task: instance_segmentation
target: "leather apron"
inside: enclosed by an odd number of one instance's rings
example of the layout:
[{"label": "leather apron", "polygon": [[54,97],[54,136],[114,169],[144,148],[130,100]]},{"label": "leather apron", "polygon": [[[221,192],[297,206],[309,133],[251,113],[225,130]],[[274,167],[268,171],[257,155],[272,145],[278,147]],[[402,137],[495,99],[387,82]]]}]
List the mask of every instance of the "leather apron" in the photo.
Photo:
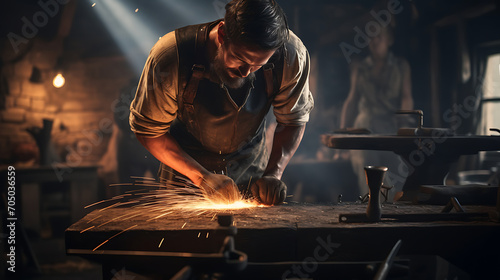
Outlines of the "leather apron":
[{"label": "leather apron", "polygon": [[[269,67],[264,67],[255,72],[256,79],[251,83],[249,82],[243,86],[245,96],[238,105],[232,97],[233,93],[231,89],[224,87],[205,78],[203,74],[209,63],[205,60],[206,55],[205,42],[211,29],[218,21],[206,24],[186,27],[176,30],[179,62],[179,94],[177,99],[178,105],[177,119],[172,123],[169,133],[174,137],[182,148],[186,152],[210,172],[222,173],[232,178],[241,189],[246,188],[253,181],[261,177],[267,165],[269,155],[265,143],[265,118],[271,106],[276,81],[273,77],[272,72],[273,64]],[[180,175],[162,163],[159,171],[160,181],[173,179],[172,174]]]}]

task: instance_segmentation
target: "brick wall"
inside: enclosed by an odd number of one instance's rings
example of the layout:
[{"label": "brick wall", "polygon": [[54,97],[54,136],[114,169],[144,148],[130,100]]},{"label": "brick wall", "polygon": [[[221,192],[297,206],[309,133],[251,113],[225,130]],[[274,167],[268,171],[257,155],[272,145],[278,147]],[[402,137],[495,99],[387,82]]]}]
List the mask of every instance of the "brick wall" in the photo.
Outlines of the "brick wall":
[{"label": "brick wall", "polygon": [[[55,69],[59,58],[76,57],[67,50],[63,50],[62,41],[55,40],[48,42],[34,37],[25,49],[15,54],[8,41],[2,42],[2,73],[7,85],[7,92],[2,92],[4,105],[0,112],[0,149],[0,162],[4,164],[18,162],[19,147],[25,148],[36,145],[33,138],[25,129],[33,126],[42,127],[44,118],[54,119],[51,137],[55,152],[62,162],[67,160],[75,164],[96,164],[105,152],[112,131],[113,114],[111,106],[114,100],[118,97],[119,91],[133,76],[125,58],[121,56],[81,57],[63,60],[63,74],[67,83],[61,88],[55,88],[52,84],[52,80],[57,73]],[[30,80],[34,66],[41,70],[41,83],[35,83]]]}]

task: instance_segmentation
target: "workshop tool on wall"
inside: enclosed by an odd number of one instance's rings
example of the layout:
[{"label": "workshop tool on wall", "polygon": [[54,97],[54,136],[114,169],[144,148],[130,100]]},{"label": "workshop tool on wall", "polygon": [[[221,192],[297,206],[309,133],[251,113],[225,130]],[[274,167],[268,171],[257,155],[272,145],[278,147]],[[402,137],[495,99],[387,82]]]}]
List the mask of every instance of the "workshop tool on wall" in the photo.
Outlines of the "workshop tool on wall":
[{"label": "workshop tool on wall", "polygon": [[43,127],[41,128],[36,126],[27,128],[26,129],[27,132],[32,135],[39,149],[39,165],[50,165],[54,159],[54,157],[51,145],[51,133],[53,125],[53,119],[43,119]]},{"label": "workshop tool on wall", "polygon": [[379,166],[365,166],[364,168],[366,176],[366,180],[369,188],[369,199],[367,208],[366,215],[369,221],[374,222],[380,221],[381,217],[380,195],[380,191],[383,183],[383,180],[388,169],[387,167]]}]

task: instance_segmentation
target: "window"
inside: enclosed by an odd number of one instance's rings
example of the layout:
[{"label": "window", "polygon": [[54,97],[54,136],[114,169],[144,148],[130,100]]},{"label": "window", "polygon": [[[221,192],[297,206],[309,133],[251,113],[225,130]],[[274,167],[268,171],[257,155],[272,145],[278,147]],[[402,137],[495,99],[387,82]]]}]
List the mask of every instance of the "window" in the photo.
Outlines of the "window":
[{"label": "window", "polygon": [[490,128],[496,128],[500,129],[500,54],[489,55],[487,61],[486,70],[484,79],[483,90],[482,110],[481,125],[481,129],[480,133],[486,135],[498,135],[498,133],[489,131]]},{"label": "window", "polygon": [[[500,129],[500,53],[488,56],[487,60],[486,69],[483,86],[482,111],[480,133],[484,135],[500,135],[498,132],[488,130],[491,128],[495,128]],[[493,167],[498,168],[500,163],[500,152],[496,151],[491,151],[487,152],[480,152],[479,156],[482,169],[489,169]]]}]

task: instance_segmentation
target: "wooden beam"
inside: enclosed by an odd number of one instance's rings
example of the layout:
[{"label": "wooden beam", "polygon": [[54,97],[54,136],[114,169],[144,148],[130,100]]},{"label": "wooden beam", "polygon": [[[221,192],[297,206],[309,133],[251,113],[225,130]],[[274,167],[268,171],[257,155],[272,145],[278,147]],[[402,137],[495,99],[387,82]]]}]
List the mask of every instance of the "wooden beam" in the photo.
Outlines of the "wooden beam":
[{"label": "wooden beam", "polygon": [[440,101],[439,97],[440,95],[439,83],[440,79],[439,47],[437,40],[437,27],[431,27],[430,34],[430,67],[429,71],[430,75],[431,98],[431,118],[433,127],[441,127]]},{"label": "wooden beam", "polygon": [[59,24],[59,28],[57,33],[57,37],[62,38],[66,37],[69,35],[74,17],[75,12],[77,4],[78,1],[69,1],[63,8],[61,18]]},{"label": "wooden beam", "polygon": [[454,14],[450,15],[438,20],[433,24],[436,26],[441,27],[456,23],[462,20],[462,19],[466,19],[475,18],[487,13],[493,11],[497,8],[495,3],[493,2],[482,5],[473,7],[466,7],[460,11]]}]

